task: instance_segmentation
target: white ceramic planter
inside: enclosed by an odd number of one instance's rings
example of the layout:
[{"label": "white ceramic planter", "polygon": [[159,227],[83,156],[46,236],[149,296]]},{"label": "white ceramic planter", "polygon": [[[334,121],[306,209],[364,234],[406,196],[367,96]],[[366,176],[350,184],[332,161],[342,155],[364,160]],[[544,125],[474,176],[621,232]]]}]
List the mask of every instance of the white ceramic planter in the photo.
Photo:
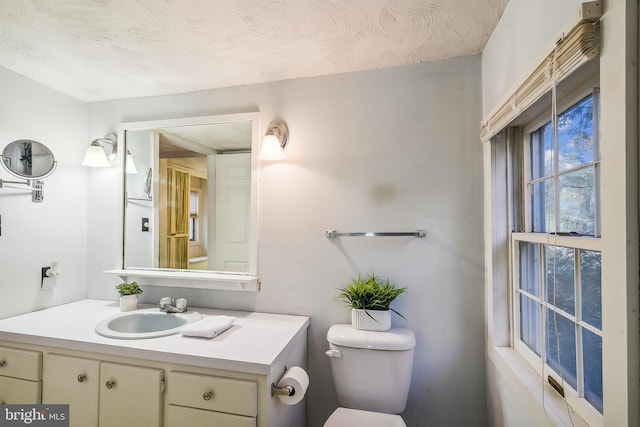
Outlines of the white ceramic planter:
[{"label": "white ceramic planter", "polygon": [[385,331],[391,328],[391,310],[374,310],[352,309],[351,312],[352,322],[352,326],[356,329],[375,331]]},{"label": "white ceramic planter", "polygon": [[120,297],[120,311],[124,312],[129,311],[135,310],[137,309],[138,301],[138,297],[137,293],[132,295],[125,295]]}]

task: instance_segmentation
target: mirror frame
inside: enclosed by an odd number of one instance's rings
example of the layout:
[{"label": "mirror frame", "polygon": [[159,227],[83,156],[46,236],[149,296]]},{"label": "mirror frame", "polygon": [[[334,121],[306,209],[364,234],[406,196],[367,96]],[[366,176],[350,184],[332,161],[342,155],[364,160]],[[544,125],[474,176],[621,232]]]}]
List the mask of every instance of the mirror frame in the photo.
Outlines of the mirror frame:
[{"label": "mirror frame", "polygon": [[[12,175],[16,177],[25,179],[30,180],[36,180],[45,178],[51,175],[55,170],[57,166],[57,161],[54,154],[51,149],[44,144],[38,141],[29,139],[19,139],[11,142],[6,145],[0,155],[0,163],[5,170]],[[5,161],[7,150],[14,144],[24,142],[35,143],[45,148],[51,157],[52,161],[51,167],[44,173],[40,175],[25,175],[15,171],[8,166]]]},{"label": "mirror frame", "polygon": [[[106,271],[105,273],[118,275],[125,281],[134,280],[143,285],[215,289],[255,292],[259,291],[260,287],[258,272],[258,191],[259,174],[258,163],[260,125],[258,112],[242,113],[144,121],[138,122],[124,122],[119,126],[118,135],[119,141],[124,141],[123,149],[118,150],[118,166],[121,171],[122,188],[120,198],[122,217],[120,223],[120,251],[119,258],[120,268]],[[124,170],[124,155],[127,151],[125,133],[131,131],[139,131],[170,127],[237,122],[240,121],[252,121],[251,180],[250,225],[251,241],[249,259],[249,273],[228,272],[208,270],[179,270],[160,268],[126,268],[124,250],[125,246],[126,174]]]}]

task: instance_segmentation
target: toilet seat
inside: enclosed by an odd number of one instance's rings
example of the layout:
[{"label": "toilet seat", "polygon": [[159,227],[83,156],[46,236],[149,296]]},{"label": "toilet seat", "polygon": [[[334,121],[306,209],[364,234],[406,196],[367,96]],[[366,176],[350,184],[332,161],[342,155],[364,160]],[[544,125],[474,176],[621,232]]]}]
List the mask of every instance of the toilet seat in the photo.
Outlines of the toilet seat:
[{"label": "toilet seat", "polygon": [[324,427],[406,427],[406,425],[400,416],[396,415],[383,413],[338,407],[331,415],[324,424]]}]

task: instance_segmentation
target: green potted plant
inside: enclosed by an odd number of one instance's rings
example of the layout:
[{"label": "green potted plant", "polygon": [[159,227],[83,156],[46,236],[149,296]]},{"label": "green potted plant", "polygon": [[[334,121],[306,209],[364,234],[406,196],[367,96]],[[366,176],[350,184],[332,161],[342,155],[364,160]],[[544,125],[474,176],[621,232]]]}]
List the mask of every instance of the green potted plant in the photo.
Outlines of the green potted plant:
[{"label": "green potted plant", "polygon": [[400,295],[406,291],[406,287],[397,287],[387,279],[381,279],[372,274],[363,280],[359,274],[357,278],[352,279],[345,287],[339,289],[338,300],[344,302],[351,308],[352,326],[357,329],[382,331],[390,329],[391,325],[391,311],[404,318],[402,314],[390,307],[391,303]]},{"label": "green potted plant", "polygon": [[129,283],[124,282],[117,285],[116,286],[120,296],[120,310],[124,312],[124,311],[128,311],[135,310],[138,304],[138,295],[143,292],[139,286],[137,282],[133,282]]}]

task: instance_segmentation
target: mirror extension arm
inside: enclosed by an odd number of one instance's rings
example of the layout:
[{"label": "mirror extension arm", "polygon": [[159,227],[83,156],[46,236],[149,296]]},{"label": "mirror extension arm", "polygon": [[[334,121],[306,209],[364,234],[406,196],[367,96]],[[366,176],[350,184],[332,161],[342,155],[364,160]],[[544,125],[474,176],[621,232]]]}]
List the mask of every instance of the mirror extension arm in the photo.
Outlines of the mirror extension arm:
[{"label": "mirror extension arm", "polygon": [[4,180],[0,179],[0,188],[9,188],[27,191],[32,191],[32,201],[38,203],[42,202],[44,199],[44,181],[40,180],[11,181]]}]

